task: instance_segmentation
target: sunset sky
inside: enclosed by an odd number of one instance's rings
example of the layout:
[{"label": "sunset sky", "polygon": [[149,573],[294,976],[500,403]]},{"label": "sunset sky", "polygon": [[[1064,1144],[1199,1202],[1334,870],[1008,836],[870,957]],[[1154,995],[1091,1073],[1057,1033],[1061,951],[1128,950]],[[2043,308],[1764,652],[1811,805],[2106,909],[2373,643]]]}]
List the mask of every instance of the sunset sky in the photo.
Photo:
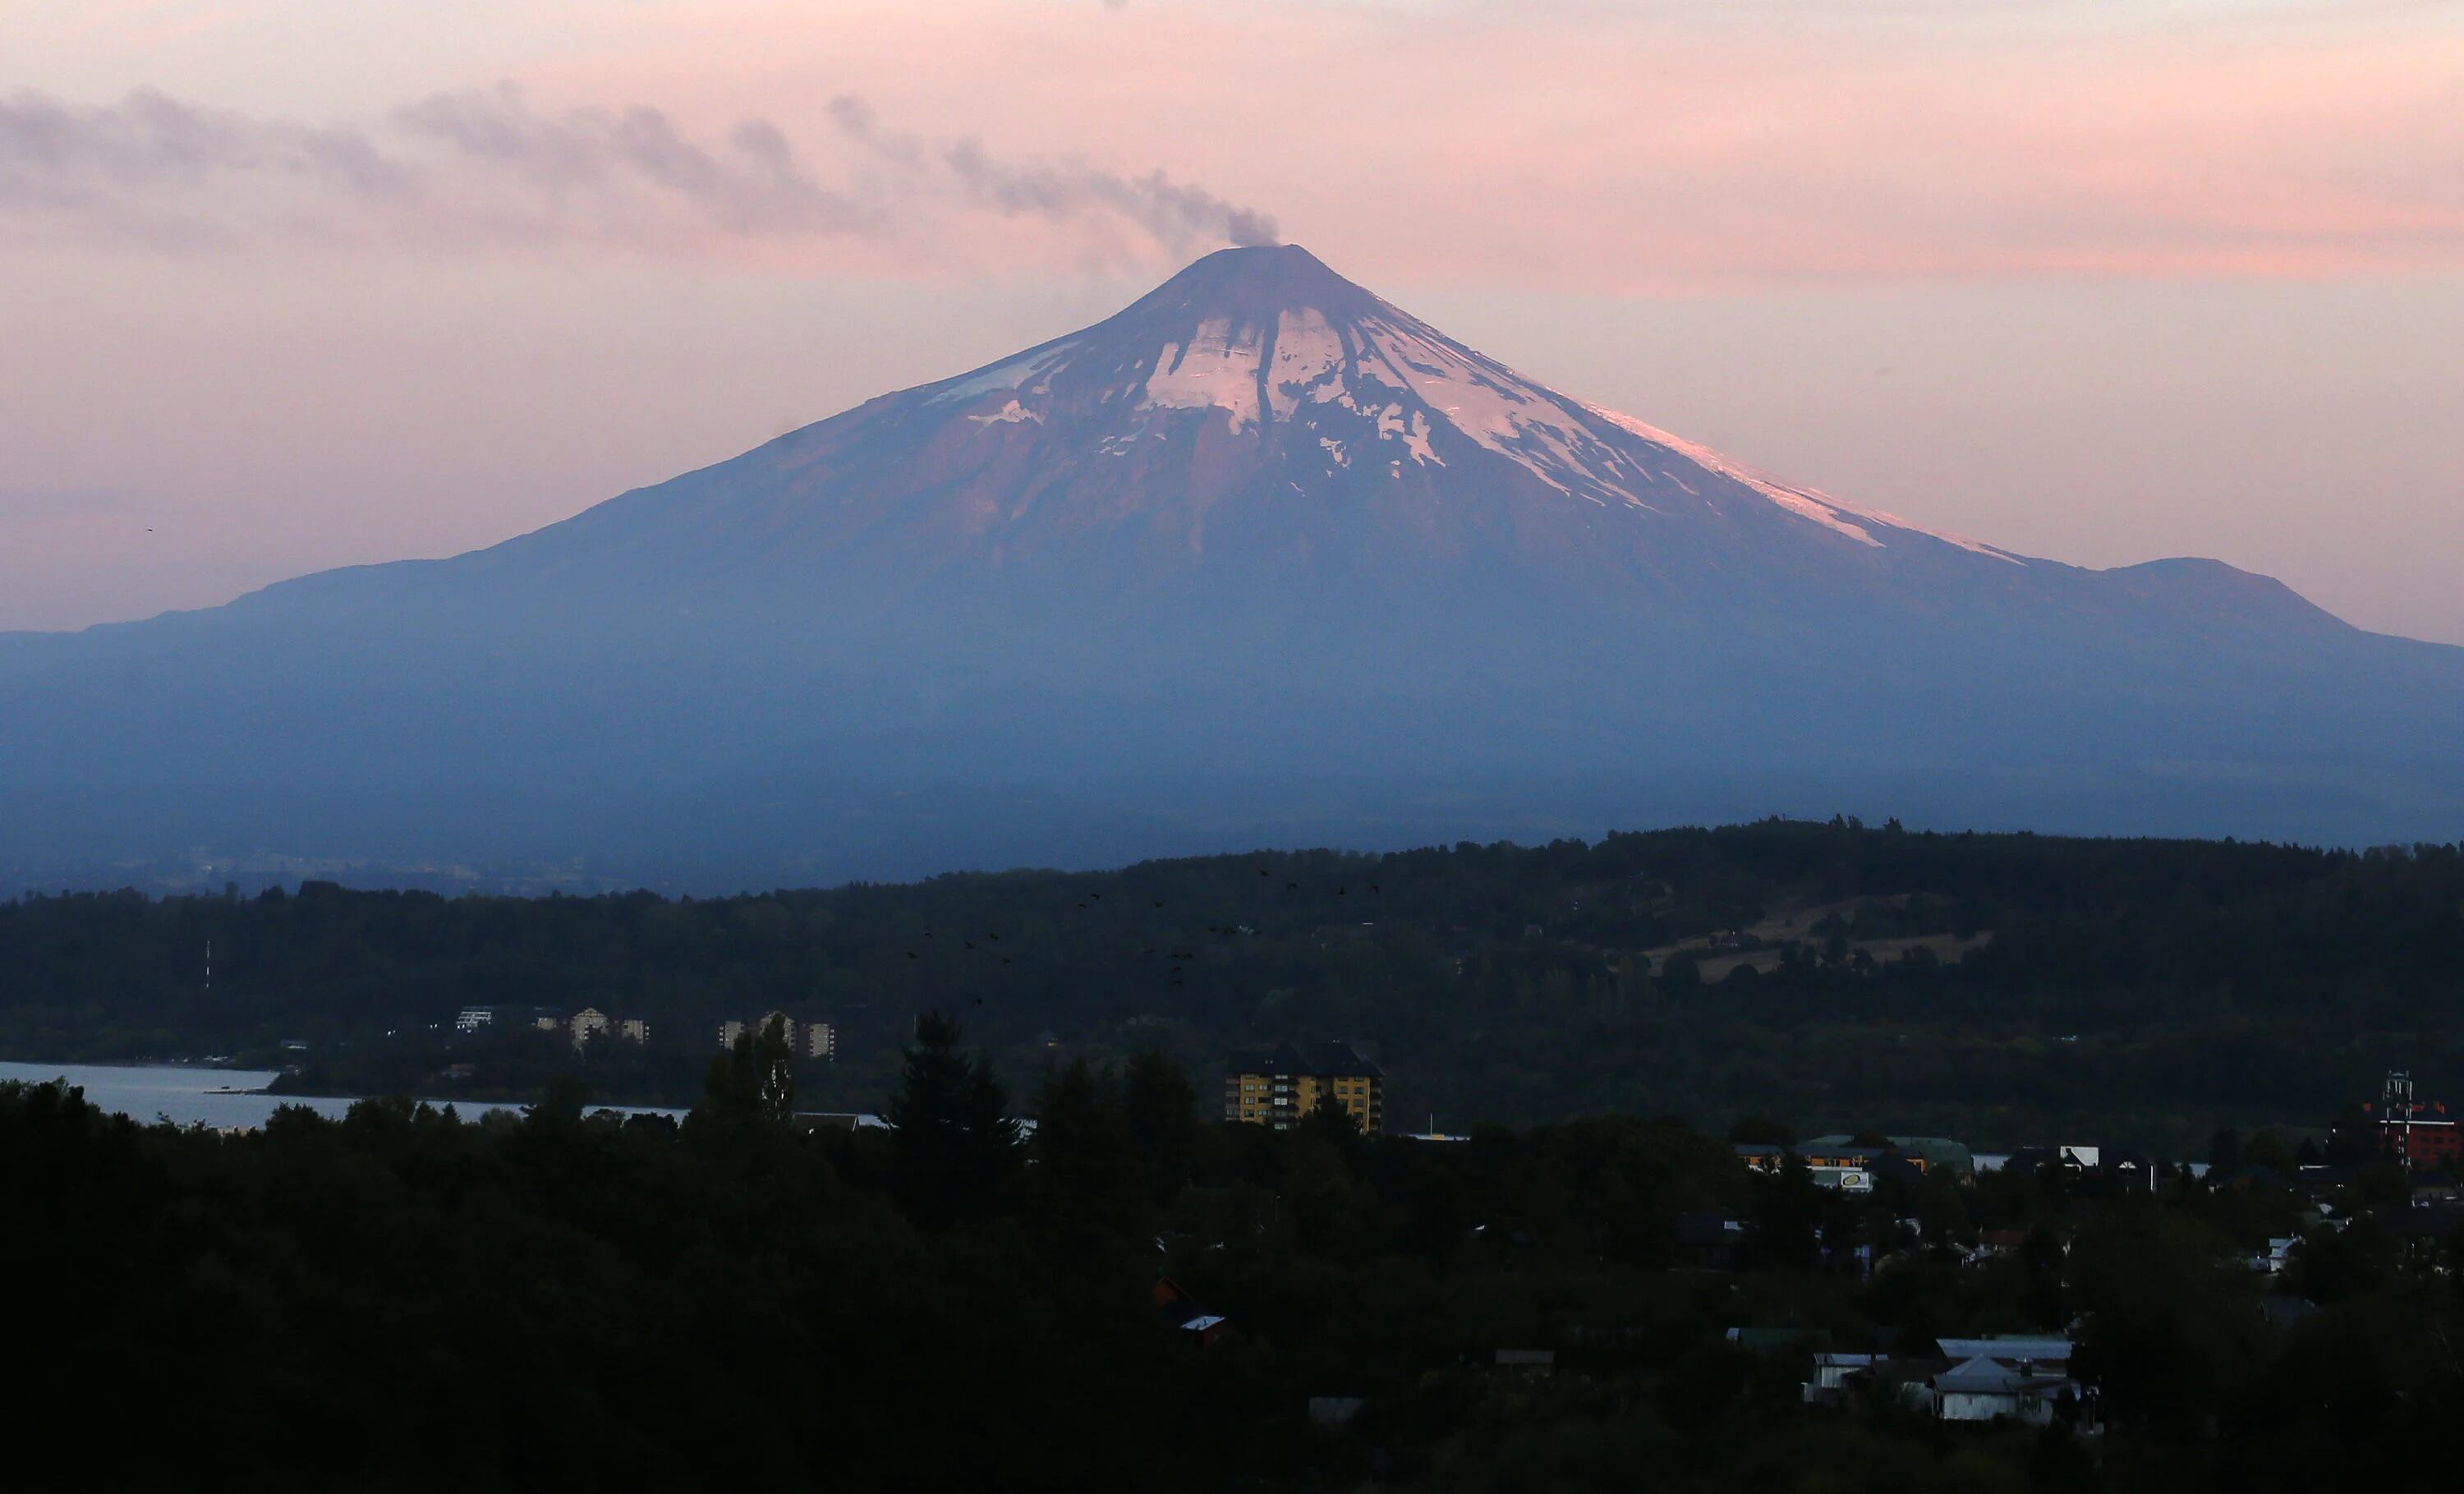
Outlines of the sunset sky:
[{"label": "sunset sky", "polygon": [[61,628],[213,603],[298,571],[489,544],[891,389],[955,372],[1107,314],[1199,252],[1273,232],[1475,346],[1557,386],[1833,492],[2020,551],[2097,566],[2194,553],[2272,574],[2364,626],[2464,643],[2464,6],[2433,0],[938,0],[863,4],[642,0],[15,0],[0,29],[0,628]]}]

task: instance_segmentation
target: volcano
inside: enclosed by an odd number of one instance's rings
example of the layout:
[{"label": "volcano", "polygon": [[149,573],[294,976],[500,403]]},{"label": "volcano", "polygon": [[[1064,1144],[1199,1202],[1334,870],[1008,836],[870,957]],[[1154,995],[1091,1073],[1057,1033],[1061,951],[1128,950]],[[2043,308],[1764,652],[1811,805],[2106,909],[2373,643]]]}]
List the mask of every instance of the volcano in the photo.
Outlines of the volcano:
[{"label": "volcano", "polygon": [[2464,836],[2464,650],[2362,633],[2269,580],[2199,560],[2091,572],[1924,526],[1780,478],[1523,377],[1284,246],[1212,253],[1109,319],[953,379],[882,397],[737,456],[472,555],[307,576],[214,609],[71,635],[0,638],[0,878],[89,881],[118,867],[169,881],[234,866],[338,866],[362,874],[733,886],[1022,864],[1084,864],[1277,842],[1368,846],[1595,832],[1614,824],[1842,811],[1947,826],[2253,835],[2353,843]]}]

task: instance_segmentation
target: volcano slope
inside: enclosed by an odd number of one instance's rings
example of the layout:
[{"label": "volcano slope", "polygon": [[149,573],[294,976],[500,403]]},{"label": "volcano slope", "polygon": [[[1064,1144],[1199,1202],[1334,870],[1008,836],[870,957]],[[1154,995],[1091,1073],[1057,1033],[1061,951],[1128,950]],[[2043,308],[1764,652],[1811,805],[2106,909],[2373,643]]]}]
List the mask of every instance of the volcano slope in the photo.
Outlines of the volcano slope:
[{"label": "volcano slope", "polygon": [[1087,865],[1271,842],[1384,846],[1836,809],[1931,825],[2381,842],[2464,836],[2464,650],[2360,632],[2267,579],[2193,559],[2093,572],[1931,530],[1776,477],[1523,378],[1285,246],[1213,253],[1108,320],[956,378],[879,398],[732,458],[471,555],[311,575],[214,609],[71,634],[0,637],[0,880],[174,882],[279,858],[401,880],[641,882],[692,889],[1026,864]]}]

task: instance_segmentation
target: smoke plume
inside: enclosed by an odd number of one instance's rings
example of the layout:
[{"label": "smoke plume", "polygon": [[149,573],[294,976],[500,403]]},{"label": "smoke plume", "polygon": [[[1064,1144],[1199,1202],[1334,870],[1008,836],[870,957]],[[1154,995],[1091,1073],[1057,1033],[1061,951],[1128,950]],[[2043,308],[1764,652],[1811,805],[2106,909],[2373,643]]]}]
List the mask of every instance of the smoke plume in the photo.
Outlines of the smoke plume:
[{"label": "smoke plume", "polygon": [[836,181],[772,120],[750,118],[716,139],[700,139],[655,106],[544,112],[512,85],[430,95],[365,121],[307,123],[196,105],[148,89],[108,105],[77,105],[33,92],[0,99],[0,231],[185,247],[240,240],[319,239],[465,249],[497,242],[593,244],[688,253],[716,238],[789,243],[834,239],[969,242],[968,217],[1030,218],[1133,233],[1175,254],[1212,244],[1273,243],[1274,220],[1158,170],[1131,175],[1085,164],[1006,160],[974,139],[940,144],[880,130],[869,106],[850,95],[830,101],[831,139],[853,170]]}]

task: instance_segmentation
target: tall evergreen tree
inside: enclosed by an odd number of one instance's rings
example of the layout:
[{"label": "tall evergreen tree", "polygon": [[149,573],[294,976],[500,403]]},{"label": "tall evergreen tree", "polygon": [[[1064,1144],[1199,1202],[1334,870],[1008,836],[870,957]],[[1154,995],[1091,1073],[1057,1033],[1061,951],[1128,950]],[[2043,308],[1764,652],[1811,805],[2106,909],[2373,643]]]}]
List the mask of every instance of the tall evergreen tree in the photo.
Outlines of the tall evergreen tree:
[{"label": "tall evergreen tree", "polygon": [[892,1128],[893,1186],[901,1203],[919,1225],[938,1229],[991,1212],[1019,1154],[1019,1128],[1006,1114],[1007,1095],[985,1060],[959,1052],[960,1026],[953,1020],[935,1011],[918,1020],[914,1042],[907,1050],[899,1088],[883,1114]]},{"label": "tall evergreen tree", "polygon": [[1137,1150],[1152,1201],[1158,1206],[1168,1205],[1189,1180],[1200,1140],[1196,1090],[1180,1067],[1161,1053],[1151,1049],[1133,1055],[1122,1070],[1120,1102],[1130,1137]]}]

